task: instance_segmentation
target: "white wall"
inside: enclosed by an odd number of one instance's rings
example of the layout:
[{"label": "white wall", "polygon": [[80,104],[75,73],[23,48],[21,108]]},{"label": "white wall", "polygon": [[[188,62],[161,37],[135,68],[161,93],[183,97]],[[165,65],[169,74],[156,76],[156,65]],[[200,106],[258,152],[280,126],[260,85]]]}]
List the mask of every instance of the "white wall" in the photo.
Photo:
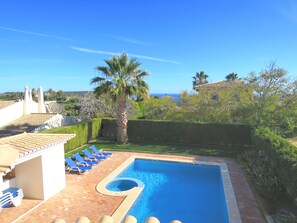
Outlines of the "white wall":
[{"label": "white wall", "polygon": [[23,116],[23,101],[19,101],[21,102],[17,102],[9,106],[2,109],[0,109],[0,127],[5,125],[12,121],[17,119]]},{"label": "white wall", "polygon": [[14,187],[16,186],[15,182],[15,178],[7,180],[2,181],[4,180],[3,179],[1,176],[0,183],[0,193],[1,195],[1,191],[2,191],[9,188],[10,187]]},{"label": "white wall", "polygon": [[[1,127],[23,116],[23,101],[19,101],[21,102],[16,102],[13,104],[2,109],[0,109],[0,127]],[[38,113],[38,103],[34,102],[29,102],[30,112],[31,113]]]},{"label": "white wall", "polygon": [[44,191],[44,198],[45,200],[51,197],[60,191],[65,188],[66,184],[65,175],[65,171],[64,150],[64,144],[59,144],[46,151],[42,156],[43,181]]},{"label": "white wall", "polygon": [[31,109],[31,113],[38,113],[38,103],[34,101],[32,101],[30,107],[31,105],[30,111]]},{"label": "white wall", "polygon": [[28,160],[26,160],[22,163],[16,165],[15,170],[16,187],[22,188],[25,198],[37,199],[44,200],[48,199],[65,188],[66,184],[65,172],[64,153],[64,144],[63,143],[50,147],[40,153],[38,157]]},{"label": "white wall", "polygon": [[24,197],[27,198],[35,199],[39,199],[43,200],[44,198],[43,184],[42,167],[42,160],[41,155],[37,157],[23,163],[19,164],[15,166],[15,176],[16,186],[19,188],[23,189]]},{"label": "white wall", "polygon": [[65,125],[69,125],[74,124],[78,121],[75,118],[66,116],[60,114],[56,114],[56,115],[52,117],[52,118],[48,120],[44,123],[33,130],[31,132],[33,133],[41,131],[46,129],[50,129],[59,127]]}]

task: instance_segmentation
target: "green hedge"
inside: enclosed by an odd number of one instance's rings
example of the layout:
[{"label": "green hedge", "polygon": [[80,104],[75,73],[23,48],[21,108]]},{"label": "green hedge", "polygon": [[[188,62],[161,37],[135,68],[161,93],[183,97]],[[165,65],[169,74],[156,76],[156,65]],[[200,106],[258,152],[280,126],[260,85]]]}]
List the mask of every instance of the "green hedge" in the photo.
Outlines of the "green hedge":
[{"label": "green hedge", "polygon": [[43,133],[51,133],[72,134],[76,134],[76,137],[68,141],[65,145],[65,153],[77,148],[91,140],[94,139],[98,138],[99,136],[102,120],[101,118],[97,118],[90,120],[81,122],[74,125],[65,126],[48,130],[43,131]]},{"label": "green hedge", "polygon": [[295,203],[297,204],[297,147],[292,144],[285,139],[279,136],[271,131],[267,128],[263,127],[260,127],[254,130],[253,139],[255,145],[258,150],[264,150],[273,163],[276,172],[280,178],[282,183],[286,189],[287,192]]},{"label": "green hedge", "polygon": [[[149,141],[152,140],[166,142],[191,143],[191,144],[208,145],[235,146],[239,147],[251,145],[251,127],[247,125],[223,124],[204,124],[184,122],[163,121],[143,120],[129,120],[128,125],[128,135],[129,139],[136,139]],[[116,137],[116,121],[111,119],[103,119],[102,124],[101,135],[105,137]]]}]

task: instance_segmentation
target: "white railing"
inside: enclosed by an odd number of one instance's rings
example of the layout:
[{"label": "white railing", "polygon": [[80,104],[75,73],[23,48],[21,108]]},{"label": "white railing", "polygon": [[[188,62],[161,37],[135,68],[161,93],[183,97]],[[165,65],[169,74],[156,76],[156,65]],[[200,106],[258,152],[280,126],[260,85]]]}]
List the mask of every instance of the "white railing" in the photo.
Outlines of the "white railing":
[{"label": "white railing", "polygon": [[[117,223],[119,222],[114,222],[112,217],[110,216],[104,215],[99,221],[99,223]],[[137,223],[137,219],[133,216],[129,215],[121,222],[124,223]],[[75,223],[88,223],[92,222],[86,217],[82,216],[78,218],[77,219]],[[146,223],[160,223],[160,222],[157,218],[153,217],[149,217],[145,222]],[[67,222],[63,219],[57,219],[52,222],[54,223],[65,223]],[[181,223],[183,222],[176,220],[174,220],[169,223]]]}]

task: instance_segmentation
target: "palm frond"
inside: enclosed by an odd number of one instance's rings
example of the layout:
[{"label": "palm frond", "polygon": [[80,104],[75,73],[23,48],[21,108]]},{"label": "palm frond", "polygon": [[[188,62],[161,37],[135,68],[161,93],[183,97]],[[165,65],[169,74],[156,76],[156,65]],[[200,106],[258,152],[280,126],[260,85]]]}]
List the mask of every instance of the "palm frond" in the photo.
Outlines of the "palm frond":
[{"label": "palm frond", "polygon": [[137,62],[136,58],[128,59],[128,55],[125,53],[120,54],[122,55],[117,56],[113,56],[109,59],[105,60],[106,66],[97,66],[96,68],[101,74],[91,80],[91,84],[95,84],[98,86],[94,89],[94,93],[97,95],[109,93],[109,94],[115,101],[119,97],[126,95],[133,95],[140,94],[144,95],[148,94],[149,89],[148,84],[144,81],[144,77],[150,74],[146,71],[139,69],[141,63]]},{"label": "palm frond", "polygon": [[101,77],[96,77],[91,79],[91,84],[97,84],[103,81],[105,81],[105,78]]}]

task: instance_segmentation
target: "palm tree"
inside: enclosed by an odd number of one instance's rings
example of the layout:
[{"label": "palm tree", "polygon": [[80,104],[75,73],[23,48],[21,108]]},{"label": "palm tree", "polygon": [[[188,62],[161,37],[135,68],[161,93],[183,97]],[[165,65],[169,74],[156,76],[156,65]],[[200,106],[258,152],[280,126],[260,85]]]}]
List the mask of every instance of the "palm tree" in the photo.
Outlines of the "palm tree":
[{"label": "palm tree", "polygon": [[234,81],[237,79],[238,79],[238,75],[235,73],[231,73],[229,74],[225,77],[227,81],[233,82]]},{"label": "palm tree", "polygon": [[143,79],[144,77],[149,75],[146,71],[139,69],[140,63],[136,61],[136,58],[128,59],[128,55],[125,53],[120,54],[122,55],[117,56],[113,56],[109,59],[105,60],[106,66],[99,66],[94,69],[100,71],[99,76],[91,79],[91,83],[97,85],[94,90],[94,93],[98,96],[104,94],[109,94],[113,100],[117,103],[117,143],[123,144],[128,142],[127,127],[128,120],[127,111],[127,101],[129,96],[136,95],[147,96],[149,92],[149,88],[147,83]]},{"label": "palm tree", "polygon": [[193,89],[196,90],[197,90],[196,87],[198,85],[200,85],[208,83],[207,79],[208,77],[208,75],[203,72],[205,71],[202,71],[198,73],[197,71],[196,74],[193,78],[194,79],[193,84]]}]

